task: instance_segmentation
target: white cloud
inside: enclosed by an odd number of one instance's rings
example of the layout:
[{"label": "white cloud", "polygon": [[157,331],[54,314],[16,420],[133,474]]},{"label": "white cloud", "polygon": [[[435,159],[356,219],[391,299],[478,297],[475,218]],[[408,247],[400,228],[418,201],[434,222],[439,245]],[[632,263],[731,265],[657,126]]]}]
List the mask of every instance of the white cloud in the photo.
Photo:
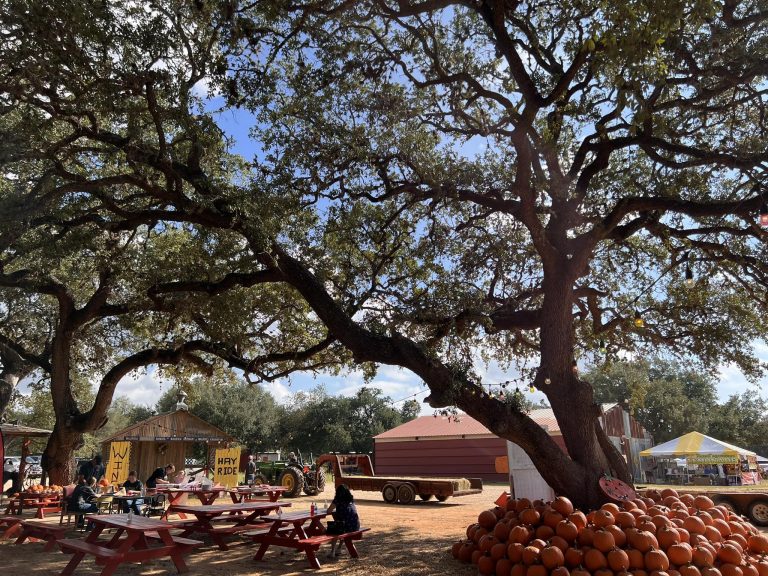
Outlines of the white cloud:
[{"label": "white cloud", "polygon": [[165,382],[161,382],[156,376],[154,370],[141,375],[133,374],[125,377],[117,384],[114,397],[125,396],[135,404],[154,406],[157,401],[169,384]]}]

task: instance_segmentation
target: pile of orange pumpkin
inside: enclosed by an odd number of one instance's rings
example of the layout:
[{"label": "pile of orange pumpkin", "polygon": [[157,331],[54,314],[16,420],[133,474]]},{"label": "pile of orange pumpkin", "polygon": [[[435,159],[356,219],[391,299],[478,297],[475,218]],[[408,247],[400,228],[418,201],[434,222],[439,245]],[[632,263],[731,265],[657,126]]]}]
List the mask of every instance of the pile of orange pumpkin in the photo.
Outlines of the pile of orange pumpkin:
[{"label": "pile of orange pumpkin", "polygon": [[703,495],[679,494],[671,488],[661,491],[649,490],[641,497],[619,504],[609,503],[587,514],[575,509],[567,498],[559,497],[552,502],[509,499],[505,506],[483,511],[466,530],[466,539],[452,545],[453,556],[463,562],[476,564],[480,574],[502,576],[768,576],[768,536],[762,534],[750,523]]},{"label": "pile of orange pumpkin", "polygon": [[37,484],[29,487],[28,492],[40,494],[49,494],[58,493],[62,491],[63,487],[56,485],[44,486],[46,485]]}]

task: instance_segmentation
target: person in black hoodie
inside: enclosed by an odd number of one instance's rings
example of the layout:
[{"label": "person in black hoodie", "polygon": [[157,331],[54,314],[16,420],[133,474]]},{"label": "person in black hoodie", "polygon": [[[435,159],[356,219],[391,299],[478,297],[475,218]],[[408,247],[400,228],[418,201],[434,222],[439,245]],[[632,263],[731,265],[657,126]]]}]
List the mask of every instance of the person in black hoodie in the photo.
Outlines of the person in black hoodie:
[{"label": "person in black hoodie", "polygon": [[81,476],[73,492],[70,496],[68,505],[69,509],[78,513],[77,527],[83,527],[85,521],[84,514],[98,512],[97,495],[93,489],[97,480],[93,477],[86,478]]}]

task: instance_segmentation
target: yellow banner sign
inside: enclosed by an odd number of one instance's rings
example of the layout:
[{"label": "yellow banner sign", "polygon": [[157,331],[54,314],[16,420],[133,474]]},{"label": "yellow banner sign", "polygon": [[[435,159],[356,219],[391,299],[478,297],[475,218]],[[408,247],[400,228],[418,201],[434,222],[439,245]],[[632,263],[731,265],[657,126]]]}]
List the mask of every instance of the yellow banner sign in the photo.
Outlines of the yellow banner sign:
[{"label": "yellow banner sign", "polygon": [[218,449],[215,451],[214,468],[214,480],[219,484],[225,486],[234,487],[238,485],[238,476],[241,450],[240,447],[225,449]]},{"label": "yellow banner sign", "polygon": [[703,465],[710,464],[739,464],[739,457],[735,455],[693,455],[686,458],[688,465],[699,464]]},{"label": "yellow banner sign", "polygon": [[109,450],[109,459],[105,476],[106,480],[111,484],[122,484],[127,480],[130,464],[130,458],[131,442],[126,441],[122,442],[111,442]]}]

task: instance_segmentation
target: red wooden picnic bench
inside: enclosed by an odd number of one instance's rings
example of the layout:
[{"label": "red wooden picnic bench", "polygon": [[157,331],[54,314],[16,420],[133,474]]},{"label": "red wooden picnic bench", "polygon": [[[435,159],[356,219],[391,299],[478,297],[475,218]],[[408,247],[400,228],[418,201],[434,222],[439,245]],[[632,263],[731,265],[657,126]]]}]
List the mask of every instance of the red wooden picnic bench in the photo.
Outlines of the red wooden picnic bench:
[{"label": "red wooden picnic bench", "polygon": [[15,543],[20,545],[28,539],[35,541],[40,540],[47,541],[43,551],[49,551],[53,549],[58,541],[63,540],[68,527],[39,520],[30,520],[22,520],[22,530]]},{"label": "red wooden picnic bench", "polygon": [[8,515],[0,516],[0,527],[3,531],[0,535],[0,539],[9,539],[17,536],[20,532],[22,528],[21,526],[22,518],[15,514],[13,515]]},{"label": "red wooden picnic bench", "polygon": [[359,530],[341,534],[324,534],[301,539],[297,542],[301,546],[311,549],[313,553],[317,551],[322,544],[333,542],[337,540],[342,540],[345,544],[352,558],[358,558],[358,553],[353,541],[358,541],[362,539],[363,533],[369,531],[371,528],[360,528]]},{"label": "red wooden picnic bench", "polygon": [[[75,554],[59,576],[71,576],[86,554],[94,556],[98,565],[104,565],[100,576],[110,576],[120,564],[128,562],[141,562],[155,558],[170,557],[178,572],[182,573],[188,571],[183,556],[193,548],[202,545],[203,542],[169,534],[172,526],[163,521],[139,516],[134,517],[115,513],[114,515],[97,515],[90,518],[95,527],[85,540],[71,539],[63,539],[57,541],[63,552]],[[100,540],[99,536],[106,527],[117,530],[110,540]],[[152,541],[155,545],[150,547],[148,540]]]}]

